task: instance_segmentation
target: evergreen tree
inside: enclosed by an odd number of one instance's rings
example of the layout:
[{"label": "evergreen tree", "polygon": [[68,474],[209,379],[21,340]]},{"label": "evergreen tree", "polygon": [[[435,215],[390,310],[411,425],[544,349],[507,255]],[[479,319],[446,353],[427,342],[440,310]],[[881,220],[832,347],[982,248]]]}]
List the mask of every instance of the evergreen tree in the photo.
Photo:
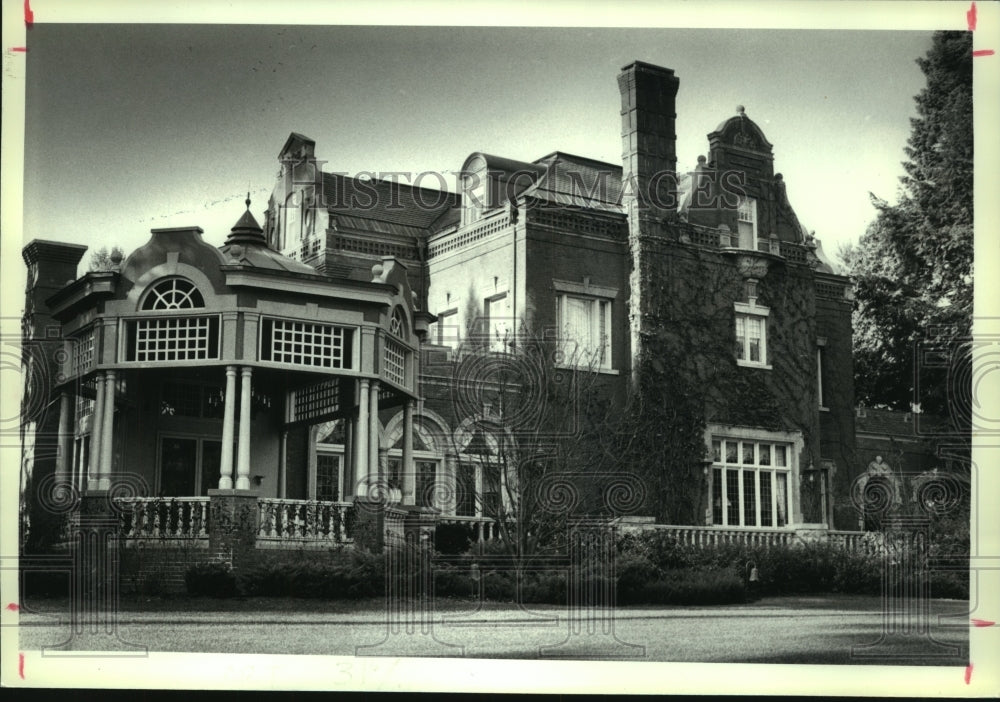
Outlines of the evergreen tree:
[{"label": "evergreen tree", "polygon": [[857,400],[868,405],[908,410],[914,401],[924,410],[961,418],[967,416],[969,347],[967,341],[972,321],[973,228],[972,40],[970,32],[937,32],[926,57],[916,60],[928,81],[916,98],[917,116],[911,123],[898,205],[871,196],[878,214],[856,246],[843,248],[840,254],[856,284],[854,319],[854,348]]}]

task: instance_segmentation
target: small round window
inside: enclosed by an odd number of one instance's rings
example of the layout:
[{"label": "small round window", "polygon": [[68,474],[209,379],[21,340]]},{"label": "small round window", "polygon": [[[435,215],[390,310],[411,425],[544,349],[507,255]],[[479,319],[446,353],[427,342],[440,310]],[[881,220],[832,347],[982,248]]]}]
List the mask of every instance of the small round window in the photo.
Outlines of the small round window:
[{"label": "small round window", "polygon": [[188,280],[181,278],[171,278],[159,282],[148,292],[141,306],[141,310],[170,310],[199,308],[204,307],[204,299],[196,287]]}]

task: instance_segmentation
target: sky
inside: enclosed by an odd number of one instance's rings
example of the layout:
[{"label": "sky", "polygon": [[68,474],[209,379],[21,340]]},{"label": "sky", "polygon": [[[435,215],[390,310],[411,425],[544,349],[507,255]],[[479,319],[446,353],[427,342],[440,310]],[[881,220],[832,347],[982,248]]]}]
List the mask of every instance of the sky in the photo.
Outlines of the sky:
[{"label": "sky", "polygon": [[458,27],[103,24],[34,24],[27,36],[25,109],[24,237],[63,240],[96,247],[120,245],[128,252],[146,242],[150,228],[199,225],[210,243],[221,244],[251,191],[252,210],[260,221],[278,169],[277,154],[291,131],[312,137],[325,170],[343,172],[441,172],[449,190],[456,190],[454,174],[468,155],[479,150],[530,162],[556,150],[621,164],[620,102],[615,76],[625,64],[640,60],[672,68],[681,81],[676,105],[678,169],[688,171],[707,150],[707,136],[741,104],[774,145],[775,171],[783,173],[790,202],[831,258],[841,243],[856,241],[874,215],[868,192],[894,201],[916,95],[924,81],[915,61],[930,47],[930,31],[870,31]]}]

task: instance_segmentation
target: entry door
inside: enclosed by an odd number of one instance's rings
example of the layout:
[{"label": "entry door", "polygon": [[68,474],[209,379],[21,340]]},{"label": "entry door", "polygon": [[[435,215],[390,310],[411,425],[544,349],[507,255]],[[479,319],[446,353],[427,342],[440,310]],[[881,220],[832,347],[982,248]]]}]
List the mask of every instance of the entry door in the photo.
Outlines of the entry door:
[{"label": "entry door", "polygon": [[194,438],[168,437],[162,437],[160,449],[160,494],[167,497],[193,496],[197,485],[196,481],[198,452],[198,440]]},{"label": "entry door", "polygon": [[216,440],[187,437],[163,436],[160,442],[160,494],[167,497],[200,496],[207,495],[207,490],[218,487],[221,459],[221,442]]}]

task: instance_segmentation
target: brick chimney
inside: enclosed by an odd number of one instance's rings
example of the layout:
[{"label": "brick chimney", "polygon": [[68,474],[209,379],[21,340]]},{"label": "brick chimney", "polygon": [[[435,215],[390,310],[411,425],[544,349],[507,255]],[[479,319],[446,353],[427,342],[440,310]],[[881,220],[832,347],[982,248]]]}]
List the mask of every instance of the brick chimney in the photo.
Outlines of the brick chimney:
[{"label": "brick chimney", "polygon": [[651,300],[647,290],[652,281],[649,271],[650,240],[664,236],[663,222],[676,216],[677,200],[675,102],[679,81],[672,70],[637,61],[624,67],[618,77],[621,100],[623,155],[623,207],[628,216],[631,263],[630,286],[630,318],[632,353],[632,376],[636,379],[637,362],[642,354],[642,336]]}]

